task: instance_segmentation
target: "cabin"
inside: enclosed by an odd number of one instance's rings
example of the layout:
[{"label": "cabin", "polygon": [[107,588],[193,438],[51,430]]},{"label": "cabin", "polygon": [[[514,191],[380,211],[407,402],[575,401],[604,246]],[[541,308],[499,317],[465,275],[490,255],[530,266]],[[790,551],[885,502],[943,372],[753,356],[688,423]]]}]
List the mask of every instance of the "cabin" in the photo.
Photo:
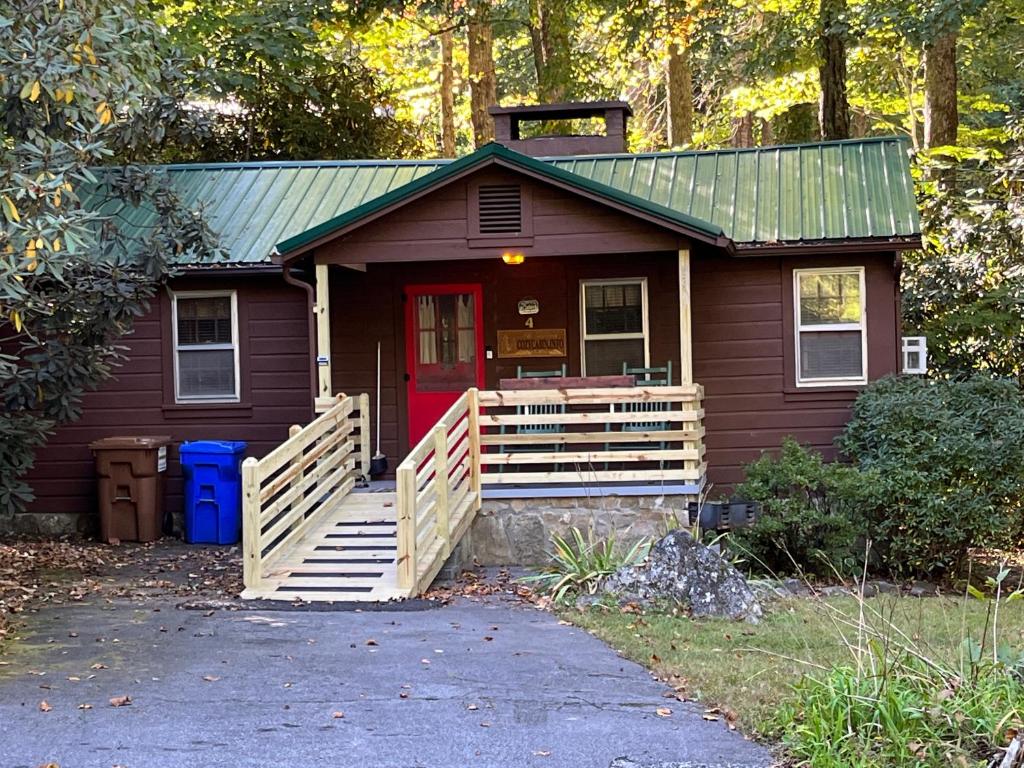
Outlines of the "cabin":
[{"label": "cabin", "polygon": [[[188,203],[202,205],[227,254],[220,261],[185,263],[126,341],[128,360],[110,383],[85,398],[83,419],[62,428],[39,455],[30,479],[38,495],[21,527],[52,531],[87,523],[96,511],[91,440],[114,434],[165,434],[175,440],[245,439],[249,456],[243,468],[245,580],[250,597],[383,600],[422,593],[445,563],[531,564],[543,561],[551,533],[576,525],[628,541],[685,521],[688,501],[728,493],[746,465],[790,435],[829,454],[859,390],[870,381],[902,370],[899,294],[900,253],[922,245],[905,142],[893,137],[802,145],[644,154],[626,152],[629,105],[612,102],[492,108],[497,140],[458,160],[275,162],[164,166],[162,170]],[[180,471],[172,448],[164,504],[177,514],[183,505]],[[604,125],[595,135],[535,131],[561,122]]]}]

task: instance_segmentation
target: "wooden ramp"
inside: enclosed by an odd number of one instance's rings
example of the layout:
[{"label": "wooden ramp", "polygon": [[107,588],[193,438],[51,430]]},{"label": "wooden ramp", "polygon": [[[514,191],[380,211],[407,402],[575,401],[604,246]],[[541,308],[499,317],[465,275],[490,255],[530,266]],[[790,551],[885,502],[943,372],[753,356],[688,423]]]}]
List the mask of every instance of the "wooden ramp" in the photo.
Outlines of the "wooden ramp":
[{"label": "wooden ramp", "polygon": [[316,523],[299,536],[288,542],[265,565],[259,587],[246,589],[241,596],[247,599],[303,600],[308,601],[385,601],[407,597],[409,591],[399,589],[397,581],[397,526],[396,497],[394,492],[355,493],[349,494],[331,510],[323,510]]}]

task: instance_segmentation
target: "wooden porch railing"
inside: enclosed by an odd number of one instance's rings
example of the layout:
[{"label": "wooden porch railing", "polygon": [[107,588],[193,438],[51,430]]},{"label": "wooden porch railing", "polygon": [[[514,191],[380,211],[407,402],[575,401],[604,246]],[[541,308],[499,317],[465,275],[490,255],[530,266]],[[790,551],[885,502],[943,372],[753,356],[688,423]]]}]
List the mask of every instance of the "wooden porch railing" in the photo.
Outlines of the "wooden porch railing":
[{"label": "wooden porch railing", "polygon": [[368,473],[370,453],[369,398],[365,393],[357,397],[337,395],[333,405],[305,427],[291,426],[288,440],[259,460],[248,458],[242,464],[243,541],[243,579],[247,590],[260,587],[276,555],[285,549],[287,544],[303,534],[325,513],[334,507],[351,491],[359,475]]},{"label": "wooden porch railing", "polygon": [[702,408],[703,388],[699,385],[669,386],[646,386],[612,388],[480,391],[478,404],[487,411],[480,416],[482,485],[539,484],[681,483],[699,485],[705,476],[703,412]]},{"label": "wooden porch railing", "polygon": [[414,596],[426,590],[471,522],[480,505],[480,435],[478,391],[471,388],[459,398],[431,430],[399,465],[396,475],[398,519],[397,524],[397,562],[399,587]]}]

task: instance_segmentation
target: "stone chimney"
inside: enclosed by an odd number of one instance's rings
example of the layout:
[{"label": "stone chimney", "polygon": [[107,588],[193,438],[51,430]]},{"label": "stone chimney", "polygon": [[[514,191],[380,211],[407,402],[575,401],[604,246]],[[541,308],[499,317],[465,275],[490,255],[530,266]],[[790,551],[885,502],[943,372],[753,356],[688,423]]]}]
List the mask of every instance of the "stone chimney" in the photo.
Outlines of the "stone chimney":
[{"label": "stone chimney", "polygon": [[[509,107],[493,106],[488,110],[495,123],[495,141],[513,150],[532,156],[587,155],[613,153],[623,153],[627,151],[627,120],[633,114],[628,104],[622,101],[602,101]],[[558,133],[521,138],[520,125],[524,122],[542,122],[548,130],[553,122],[602,117],[605,127],[604,135],[577,135]]]}]

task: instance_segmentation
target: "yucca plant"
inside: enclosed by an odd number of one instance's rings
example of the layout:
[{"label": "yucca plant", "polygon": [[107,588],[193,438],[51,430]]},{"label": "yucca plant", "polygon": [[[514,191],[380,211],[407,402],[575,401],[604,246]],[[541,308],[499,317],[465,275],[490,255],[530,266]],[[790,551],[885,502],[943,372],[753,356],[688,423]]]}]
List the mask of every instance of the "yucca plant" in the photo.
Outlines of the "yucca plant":
[{"label": "yucca plant", "polygon": [[596,539],[591,529],[585,538],[580,529],[574,526],[570,530],[569,539],[553,533],[551,539],[554,549],[551,565],[546,566],[537,573],[524,577],[522,581],[533,585],[541,592],[549,595],[557,602],[565,602],[581,593],[595,594],[602,578],[613,573],[621,567],[635,564],[643,560],[649,548],[649,541],[645,539],[639,540],[623,553],[618,551],[613,534],[604,539]]}]

